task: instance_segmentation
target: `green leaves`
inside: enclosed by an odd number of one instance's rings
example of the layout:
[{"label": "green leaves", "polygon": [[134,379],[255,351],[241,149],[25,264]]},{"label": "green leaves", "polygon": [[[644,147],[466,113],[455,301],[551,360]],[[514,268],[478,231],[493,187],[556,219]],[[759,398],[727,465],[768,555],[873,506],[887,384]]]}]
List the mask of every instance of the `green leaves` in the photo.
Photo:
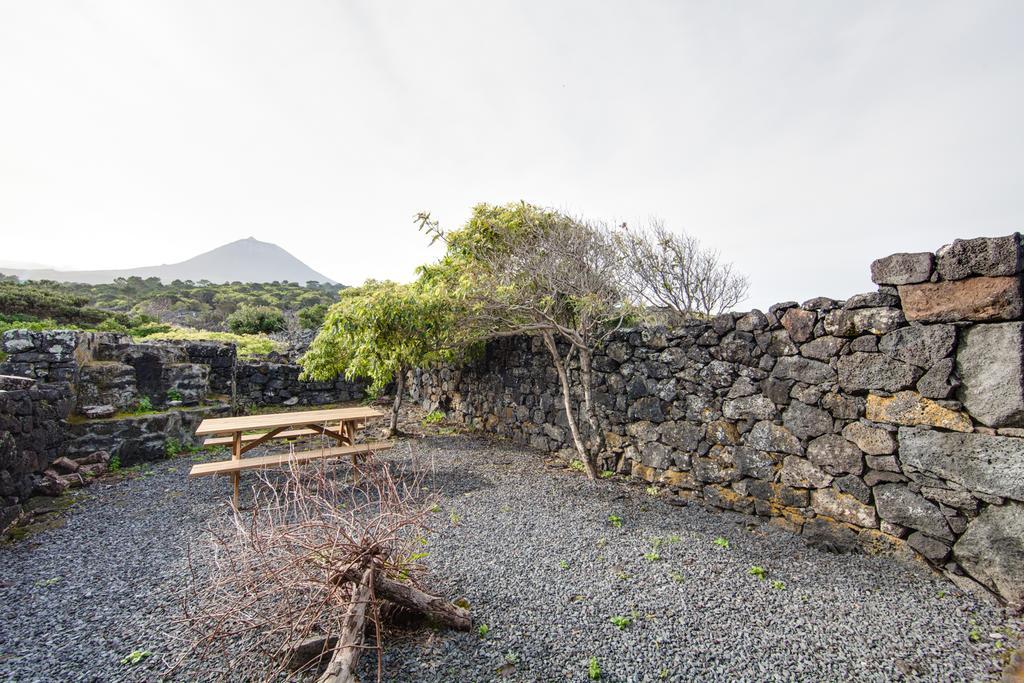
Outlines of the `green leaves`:
[{"label": "green leaves", "polygon": [[371,393],[379,393],[402,372],[415,367],[424,367],[436,362],[451,360],[459,347],[460,335],[452,301],[441,289],[418,283],[403,285],[388,281],[380,282],[369,280],[361,287],[342,290],[337,303],[331,306],[324,319],[323,327],[300,362],[303,368],[303,379],[330,380],[342,373],[349,379],[360,377],[371,379]]}]

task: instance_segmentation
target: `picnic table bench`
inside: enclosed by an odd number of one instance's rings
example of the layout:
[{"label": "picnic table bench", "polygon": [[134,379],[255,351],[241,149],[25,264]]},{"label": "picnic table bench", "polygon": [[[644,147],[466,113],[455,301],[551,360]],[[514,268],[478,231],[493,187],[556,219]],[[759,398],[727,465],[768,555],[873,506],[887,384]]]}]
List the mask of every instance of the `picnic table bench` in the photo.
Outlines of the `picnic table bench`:
[{"label": "picnic table bench", "polygon": [[[359,455],[393,447],[393,442],[355,443],[355,429],[371,418],[384,416],[382,412],[372,407],[356,407],[207,419],[203,420],[195,432],[197,436],[210,436],[203,445],[231,444],[231,460],[195,464],[190,470],[189,477],[229,474],[233,477],[234,503],[238,505],[240,474],[243,470],[268,468],[294,462],[304,462],[350,456],[354,465]],[[319,435],[335,440],[338,445],[304,452],[283,452],[256,457],[242,458],[243,454],[274,439],[288,439]]]}]

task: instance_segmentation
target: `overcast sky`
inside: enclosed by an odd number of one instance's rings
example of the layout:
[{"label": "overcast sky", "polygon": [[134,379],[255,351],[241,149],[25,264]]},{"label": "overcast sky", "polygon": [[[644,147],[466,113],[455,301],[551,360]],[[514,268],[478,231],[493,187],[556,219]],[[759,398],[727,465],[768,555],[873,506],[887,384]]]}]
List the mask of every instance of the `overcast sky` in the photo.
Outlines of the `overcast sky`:
[{"label": "overcast sky", "polygon": [[0,0],[0,259],[86,269],[174,262],[248,235],[278,244],[332,278],[352,285],[370,277],[410,280],[416,265],[434,256],[411,219],[427,209],[449,226],[461,225],[475,202],[527,201],[615,221],[639,222],[655,216],[717,248],[752,278],[753,291],[744,308],[821,295],[840,298],[869,289],[868,262],[891,252],[932,250],[957,237],[1006,234],[1024,228],[1024,2],[820,2],[554,2],[326,2],[196,2]]}]

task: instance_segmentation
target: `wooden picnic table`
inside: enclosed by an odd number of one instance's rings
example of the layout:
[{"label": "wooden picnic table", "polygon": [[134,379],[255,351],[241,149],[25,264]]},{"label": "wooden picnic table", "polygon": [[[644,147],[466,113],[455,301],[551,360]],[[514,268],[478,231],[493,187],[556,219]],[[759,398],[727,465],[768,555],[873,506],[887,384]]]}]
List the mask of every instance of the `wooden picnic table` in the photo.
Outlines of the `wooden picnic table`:
[{"label": "wooden picnic table", "polygon": [[[234,493],[233,498],[236,509],[238,505],[240,475],[241,471],[282,465],[291,462],[305,462],[351,455],[354,465],[358,455],[393,447],[393,442],[355,443],[355,429],[369,419],[383,416],[383,412],[371,407],[355,407],[242,416],[238,417],[204,419],[195,432],[196,436],[213,436],[204,442],[205,445],[231,444],[231,460],[197,464],[192,467],[189,477],[223,474],[232,474]],[[338,445],[334,447],[297,453],[289,451],[257,457],[243,458],[243,454],[271,440],[318,435],[333,439]]]}]

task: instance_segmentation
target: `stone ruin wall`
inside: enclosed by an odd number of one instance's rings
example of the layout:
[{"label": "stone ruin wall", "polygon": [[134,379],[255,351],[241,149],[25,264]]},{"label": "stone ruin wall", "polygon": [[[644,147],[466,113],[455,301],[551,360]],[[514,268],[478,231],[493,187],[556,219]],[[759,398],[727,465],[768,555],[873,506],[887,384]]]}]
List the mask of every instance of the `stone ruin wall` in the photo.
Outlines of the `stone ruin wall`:
[{"label": "stone ruin wall", "polygon": [[[1017,234],[1002,238],[959,240],[935,253],[896,254],[872,263],[871,274],[879,289],[841,301],[824,298],[778,304],[765,312],[733,313],[672,328],[656,327],[619,331],[594,358],[596,391],[609,451],[600,465],[663,486],[674,502],[702,501],[705,505],[763,517],[832,550],[911,548],[967,590],[989,589],[1011,603],[1024,604],[1024,316],[1021,239]],[[428,409],[441,409],[468,425],[498,433],[536,448],[574,458],[555,372],[539,339],[522,337],[492,342],[481,360],[465,368],[448,367],[415,374],[412,395]]]},{"label": "stone ruin wall", "polygon": [[[129,337],[114,333],[91,333],[67,330],[42,331],[12,330],[4,334],[0,348],[7,356],[0,365],[0,531],[20,514],[22,501],[35,493],[49,495],[82,480],[70,472],[59,473],[50,466],[62,458],[92,464],[92,455],[101,450],[124,466],[166,457],[168,441],[183,446],[198,446],[193,433],[202,419],[265,405],[321,405],[363,398],[366,384],[338,378],[328,382],[299,381],[300,368],[286,358],[255,360],[239,359],[234,344],[215,342],[178,342],[134,343]],[[155,411],[144,415],[130,414],[141,398],[148,398]]]}]

